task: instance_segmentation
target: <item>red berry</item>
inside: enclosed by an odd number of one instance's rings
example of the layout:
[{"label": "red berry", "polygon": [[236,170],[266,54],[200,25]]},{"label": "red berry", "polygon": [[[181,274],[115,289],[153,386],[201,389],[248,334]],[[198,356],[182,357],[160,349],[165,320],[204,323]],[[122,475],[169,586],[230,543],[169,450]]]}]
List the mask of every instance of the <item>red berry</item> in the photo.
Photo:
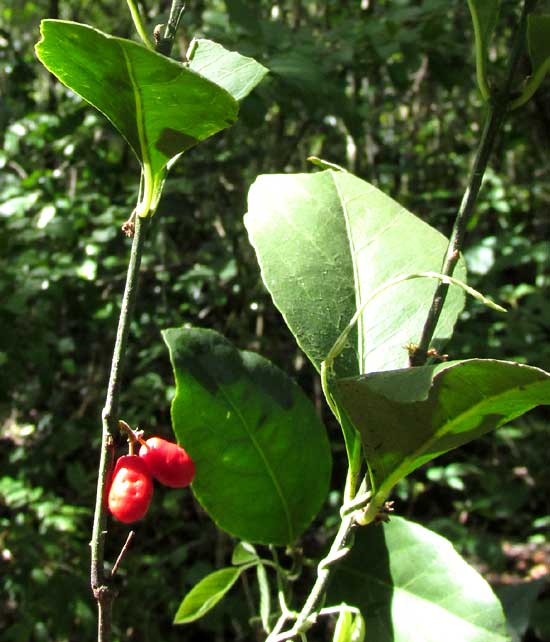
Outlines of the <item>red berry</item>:
[{"label": "red berry", "polygon": [[113,474],[108,497],[108,506],[111,513],[121,522],[130,523],[143,518],[147,512],[153,493],[153,481],[146,462],[136,455],[128,455],[118,458]]},{"label": "red berry", "polygon": [[188,486],[193,480],[195,473],[195,466],[193,461],[187,453],[181,446],[158,437],[152,437],[146,441],[147,446],[142,445],[139,452],[139,456],[146,461],[152,475],[161,483],[167,486],[175,488]]}]

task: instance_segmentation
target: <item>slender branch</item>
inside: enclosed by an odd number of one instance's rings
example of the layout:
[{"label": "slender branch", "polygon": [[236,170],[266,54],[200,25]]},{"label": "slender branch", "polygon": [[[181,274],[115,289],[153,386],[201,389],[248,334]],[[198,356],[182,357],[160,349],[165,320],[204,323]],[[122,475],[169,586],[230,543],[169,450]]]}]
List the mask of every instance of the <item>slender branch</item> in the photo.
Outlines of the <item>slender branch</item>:
[{"label": "slender branch", "polygon": [[112,464],[114,445],[114,437],[118,430],[118,406],[122,369],[128,338],[130,324],[137,293],[137,282],[146,231],[150,224],[150,219],[141,219],[137,217],[128,268],[127,277],[121,308],[110,373],[105,404],[102,414],[102,439],[91,547],[91,586],[98,605],[98,642],[110,642],[111,615],[113,595],[109,579],[104,572],[104,555],[107,514],[105,501]]},{"label": "slender branch", "polygon": [[[500,92],[496,94],[490,106],[466,190],[456,217],[441,271],[443,275],[451,276],[459,260],[468,224],[473,214],[484,174],[497,137],[509,112],[511,91],[521,55],[524,49],[527,16],[533,9],[537,0],[525,0],[512,47],[506,80]],[[411,355],[410,362],[412,366],[422,365],[426,362],[428,351],[448,293],[449,283],[442,281],[436,289],[418,346]]]},{"label": "slender branch", "polygon": [[124,544],[113,566],[111,573],[111,577],[115,576],[128,550],[132,540],[135,535],[135,531],[130,531]]},{"label": "slender branch", "polygon": [[[352,528],[357,524],[358,513],[368,509],[371,493],[366,491],[368,479],[364,478],[356,495],[350,503],[345,502],[340,512],[341,522],[328,553],[319,563],[317,569],[317,578],[303,607],[299,614],[289,611],[283,598],[281,610],[281,615],[266,642],[280,642],[302,634],[314,624],[321,611],[317,610],[325,592],[330,575],[332,565],[345,557],[351,549],[349,539]],[[280,632],[287,621],[292,618],[296,618],[295,624],[288,631]]]},{"label": "slender branch", "polygon": [[98,614],[98,642],[106,642],[111,640],[112,609],[113,599],[113,594],[105,585],[97,592]]},{"label": "slender branch", "polygon": [[315,611],[324,594],[330,575],[331,565],[340,560],[351,550],[347,545],[351,531],[355,523],[355,516],[353,512],[343,517],[328,554],[318,565],[317,578],[308,597],[293,626],[287,631],[279,633],[286,619],[281,616],[271,634],[267,637],[266,642],[281,642],[300,635],[315,622]]},{"label": "slender branch", "polygon": [[[112,575],[108,577],[105,572],[104,561],[107,516],[106,497],[114,454],[114,439],[118,430],[118,410],[121,376],[133,311],[137,295],[137,284],[146,233],[151,223],[151,217],[143,218],[136,216],[132,223],[133,239],[124,292],[121,307],[105,403],[102,413],[102,438],[91,544],[91,570],[90,577],[92,590],[98,605],[98,633],[97,642],[111,642],[111,632],[113,592],[111,585]],[[183,0],[172,0],[170,19],[164,36],[156,45],[156,50],[169,53],[185,6]],[[138,31],[147,45],[148,41],[139,13],[133,0],[129,0],[128,4]],[[130,535],[115,565],[115,569],[124,555],[131,540]]]},{"label": "slender branch", "polygon": [[168,23],[167,23],[163,34],[158,36],[158,40],[156,44],[156,50],[160,53],[166,56],[169,56],[172,48],[174,39],[182,16],[186,8],[185,0],[173,0],[170,11]]}]

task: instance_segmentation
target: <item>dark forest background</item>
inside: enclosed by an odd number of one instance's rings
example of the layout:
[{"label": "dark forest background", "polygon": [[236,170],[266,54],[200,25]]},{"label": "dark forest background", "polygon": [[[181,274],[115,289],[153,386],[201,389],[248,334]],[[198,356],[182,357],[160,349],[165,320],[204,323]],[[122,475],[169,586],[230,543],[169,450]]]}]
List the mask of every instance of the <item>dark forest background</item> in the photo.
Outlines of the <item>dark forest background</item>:
[{"label": "dark forest background", "polygon": [[[248,188],[259,173],[313,171],[306,158],[312,154],[342,165],[377,186],[444,233],[449,234],[480,134],[484,111],[476,85],[471,22],[466,0],[189,0],[174,55],[181,58],[193,36],[202,35],[259,60],[271,70],[270,76],[242,105],[239,124],[185,155],[172,170],[145,253],[121,400],[122,418],[152,434],[171,437],[169,411],[174,389],[169,360],[159,330],[187,323],[218,329],[241,348],[258,350],[297,379],[322,411],[335,445],[334,489],[345,474],[341,441],[321,398],[320,383],[267,296],[242,222]],[[33,54],[41,18],[51,17],[82,21],[122,37],[136,37],[126,5],[122,0],[3,0],[0,12],[0,629],[3,642],[58,642],[94,640],[96,611],[89,591],[88,568],[100,421],[130,243],[119,230],[135,204],[139,176],[137,160],[109,122],[46,73]],[[549,413],[543,410],[435,461],[398,485],[396,511],[445,535],[495,585],[530,640],[550,640],[550,544]],[[514,360],[549,369],[550,361],[550,84],[547,80],[529,104],[509,117],[486,176],[465,252],[471,284],[509,309],[506,317],[469,301],[447,351],[452,358],[479,356]],[[181,598],[198,579],[227,562],[233,546],[232,538],[217,530],[189,493],[159,488],[148,518],[137,526],[137,536],[119,574],[115,639],[142,642],[252,639],[248,622],[258,599],[246,584],[240,584],[210,616],[183,630],[170,624]],[[505,1],[492,51],[491,73],[496,82],[504,73],[508,44],[520,2]],[[328,538],[340,497],[335,490],[304,541],[305,555],[317,556]],[[151,26],[166,19],[166,1],[140,0]],[[107,559],[115,559],[128,529],[112,523]]]}]

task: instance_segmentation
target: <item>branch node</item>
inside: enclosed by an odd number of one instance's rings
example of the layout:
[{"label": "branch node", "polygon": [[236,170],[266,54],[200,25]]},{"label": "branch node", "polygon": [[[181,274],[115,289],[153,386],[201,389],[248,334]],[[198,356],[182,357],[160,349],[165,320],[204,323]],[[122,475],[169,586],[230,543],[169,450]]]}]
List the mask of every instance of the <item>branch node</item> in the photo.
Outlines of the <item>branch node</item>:
[{"label": "branch node", "polygon": [[374,520],[374,524],[386,523],[390,521],[390,515],[395,511],[394,504],[394,500],[390,501],[386,501],[377,514]]},{"label": "branch node", "polygon": [[135,226],[136,210],[134,210],[128,219],[121,227],[122,232],[129,238],[133,238],[135,233]]}]

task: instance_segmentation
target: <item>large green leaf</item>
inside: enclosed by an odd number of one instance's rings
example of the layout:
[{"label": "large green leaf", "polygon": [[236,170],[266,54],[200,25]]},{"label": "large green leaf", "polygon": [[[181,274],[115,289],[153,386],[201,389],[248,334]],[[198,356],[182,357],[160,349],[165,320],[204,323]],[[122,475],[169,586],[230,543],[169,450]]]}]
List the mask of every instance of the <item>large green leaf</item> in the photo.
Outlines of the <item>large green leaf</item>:
[{"label": "large green leaf", "polygon": [[540,404],[550,404],[550,374],[536,368],[509,362],[475,359],[373,374],[340,380],[335,383],[340,403],[344,406],[349,417],[360,432],[374,490],[384,499],[395,483],[418,467],[434,458],[510,421]]},{"label": "large green leaf", "polygon": [[196,585],[191,590],[183,599],[176,613],[174,620],[174,624],[182,624],[191,622],[201,618],[209,611],[220,601],[236,582],[244,568],[229,567],[214,572],[204,578]]},{"label": "large green leaf", "polygon": [[308,398],[284,373],[264,358],[254,353],[239,351],[220,335],[212,331],[193,328],[164,330],[163,336],[169,349],[177,383],[177,393],[172,405],[173,428],[179,442],[184,444],[196,464],[196,475],[192,489],[201,504],[219,526],[234,535],[252,542],[287,544],[294,542],[315,516],[327,494],[331,467],[330,449],[325,430]]},{"label": "large green leaf", "polygon": [[365,618],[368,642],[485,642],[507,642],[506,624],[501,605],[487,583],[453,548],[449,541],[429,530],[400,518],[392,518],[391,522],[381,527],[370,526],[357,531],[355,544],[351,553],[335,566],[329,597],[330,603],[345,602],[360,608]]},{"label": "large green leaf", "polygon": [[237,100],[241,100],[253,90],[261,81],[269,70],[252,58],[243,56],[236,52],[231,52],[215,42],[203,39],[193,39],[188,52],[189,68],[199,73],[225,89]]},{"label": "large green leaf", "polygon": [[[313,174],[260,176],[250,189],[245,223],[261,267],[263,280],[299,344],[317,369],[353,316],[374,290],[398,276],[421,271],[439,271],[447,244],[445,237],[371,185],[348,173],[328,170]],[[346,376],[405,367],[408,363],[407,343],[418,341],[437,283],[427,279],[418,279],[390,288],[367,304],[349,338],[349,343],[334,364],[335,375]],[[449,337],[464,300],[463,292],[452,287],[436,331],[434,344],[437,348]],[[461,261],[454,276],[464,279],[464,267]]]},{"label": "large green leaf", "polygon": [[142,165],[144,182],[144,195],[137,212],[144,216],[154,210],[158,202],[166,166],[180,154],[201,141],[229,126],[236,120],[238,109],[237,101],[223,88],[180,63],[148,49],[132,41],[110,36],[86,25],[58,20],[43,20],[41,26],[42,39],[35,48],[42,63],[63,83],[104,114],[113,124],[129,143]]}]

